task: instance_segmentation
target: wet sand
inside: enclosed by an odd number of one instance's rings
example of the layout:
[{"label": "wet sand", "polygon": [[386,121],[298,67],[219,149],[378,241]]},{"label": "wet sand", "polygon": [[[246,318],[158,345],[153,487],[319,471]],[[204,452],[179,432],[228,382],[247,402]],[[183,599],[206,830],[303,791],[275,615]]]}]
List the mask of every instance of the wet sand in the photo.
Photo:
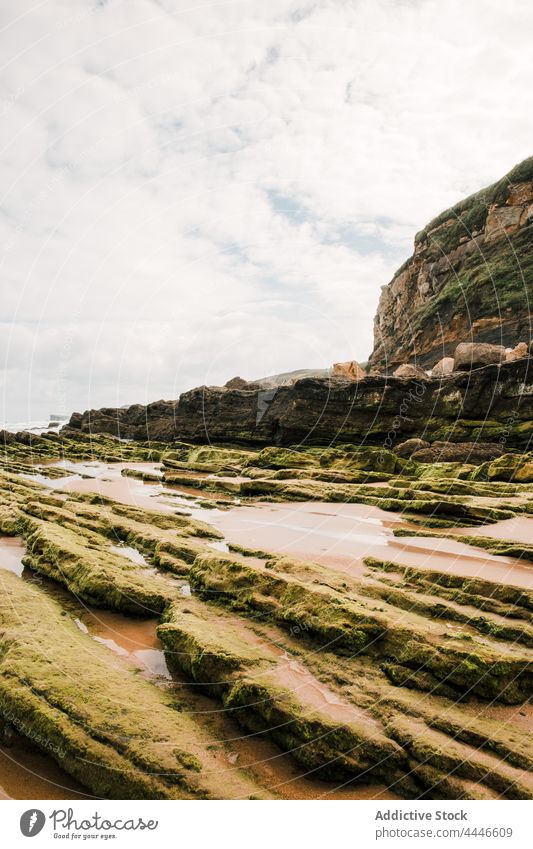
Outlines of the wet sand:
[{"label": "wet sand", "polygon": [[13,572],[20,577],[22,575],[24,568],[22,560],[25,554],[25,546],[19,538],[15,537],[0,537],[0,568]]},{"label": "wet sand", "polygon": [[[408,523],[396,514],[387,512],[371,505],[311,502],[257,503],[252,506],[239,506],[238,499],[228,501],[228,509],[204,508],[199,506],[206,498],[196,490],[178,485],[167,486],[122,476],[121,469],[132,468],[156,473],[160,468],[158,463],[78,463],[63,461],[57,465],[72,473],[70,477],[53,480],[43,479],[47,486],[57,490],[99,493],[127,504],[170,512],[183,509],[192,516],[208,522],[224,534],[227,543],[294,556],[313,561],[357,577],[362,577],[368,570],[362,560],[368,556],[397,562],[402,565],[484,579],[530,589],[533,581],[533,566],[516,558],[495,556],[484,550],[444,537],[395,538],[392,531],[396,527],[410,527]],[[473,535],[487,535],[527,542],[533,539],[533,519],[517,517],[494,525],[455,530]],[[81,478],[80,474],[91,474],[92,478]]]},{"label": "wet sand", "polygon": [[18,736],[9,747],[0,744],[0,799],[86,799],[95,798],[88,790],[84,788],[62,769],[51,756],[43,753]]},{"label": "wet sand", "polygon": [[276,504],[259,503],[248,507],[237,507],[207,519],[224,534],[227,541],[253,549],[267,550],[310,560],[360,578],[368,570],[362,560],[368,556],[396,562],[402,565],[485,579],[527,588],[531,587],[533,579],[533,567],[515,558],[494,556],[485,551],[448,538],[395,538],[391,528],[409,525],[398,517],[370,505],[352,504],[318,504],[314,501]]},{"label": "wet sand", "polygon": [[[220,529],[226,540],[212,544],[217,550],[226,551],[229,543],[308,559],[359,577],[368,571],[362,558],[371,556],[421,568],[434,569],[531,587],[533,569],[515,558],[494,557],[485,551],[445,538],[394,538],[393,528],[409,525],[397,515],[369,505],[310,502],[262,503],[244,507],[229,499],[230,510],[204,509],[197,505],[207,498],[197,490],[177,485],[167,486],[120,475],[124,467],[152,473],[160,468],[158,463],[71,463],[65,460],[60,464],[70,474],[65,478],[41,481],[54,490],[95,492],[135,506],[166,511],[184,510]],[[401,798],[383,786],[350,784],[342,787],[315,779],[271,742],[259,736],[244,734],[213,699],[202,695],[185,681],[174,675],[175,684],[183,687],[185,709],[204,719],[210,729],[217,728],[220,744],[226,753],[229,768],[246,767],[257,776],[263,785],[284,798],[305,799],[323,798],[340,799]],[[65,590],[22,567],[23,545],[16,539],[0,538],[0,568],[8,568],[26,580],[36,581],[68,608],[78,627],[92,639],[102,643],[117,656],[117,661],[134,665],[160,686],[168,686],[171,677],[155,631],[157,620],[137,620],[109,611],[90,609]],[[309,709],[327,712],[335,722],[377,722],[371,715],[338,697],[310,673],[301,662],[269,642],[270,652],[281,661],[265,674],[292,690]],[[21,757],[6,767],[0,758],[0,783],[6,794],[19,798],[78,798],[66,795],[46,796],[40,782],[54,787],[53,769],[59,769],[51,757],[37,753],[41,760],[33,786]],[[533,520],[522,517],[482,528],[466,529],[461,532],[530,542]],[[483,708],[487,716],[519,725],[529,722],[531,716],[505,707]],[[109,547],[139,564],[145,563],[142,554],[126,546]]]},{"label": "wet sand", "polygon": [[468,527],[451,529],[451,533],[466,534],[472,536],[488,536],[509,541],[533,545],[533,519],[525,516],[515,516],[515,517],[495,523],[491,525],[480,527]]}]

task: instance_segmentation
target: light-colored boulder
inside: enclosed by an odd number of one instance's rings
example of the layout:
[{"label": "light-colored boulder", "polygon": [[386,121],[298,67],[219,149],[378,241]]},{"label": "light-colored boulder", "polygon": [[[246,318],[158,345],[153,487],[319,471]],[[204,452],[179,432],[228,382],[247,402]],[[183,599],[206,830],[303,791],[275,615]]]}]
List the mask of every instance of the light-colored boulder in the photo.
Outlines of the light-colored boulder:
[{"label": "light-colored boulder", "polygon": [[529,351],[528,346],[525,342],[520,342],[510,351],[506,352],[505,361],[508,362],[514,361],[528,356]]},{"label": "light-colored boulder", "polygon": [[434,377],[443,377],[452,374],[454,369],[454,357],[444,357],[432,368],[431,375]]},{"label": "light-colored boulder", "polygon": [[333,364],[331,375],[334,377],[341,377],[346,379],[358,381],[363,379],[367,376],[364,370],[356,360]]},{"label": "light-colored boulder", "polygon": [[454,357],[454,371],[467,371],[489,365],[502,363],[505,359],[505,347],[486,343],[460,343],[455,350]]},{"label": "light-colored boulder", "polygon": [[402,364],[393,372],[393,376],[406,379],[427,379],[428,375],[422,368],[412,364]]}]

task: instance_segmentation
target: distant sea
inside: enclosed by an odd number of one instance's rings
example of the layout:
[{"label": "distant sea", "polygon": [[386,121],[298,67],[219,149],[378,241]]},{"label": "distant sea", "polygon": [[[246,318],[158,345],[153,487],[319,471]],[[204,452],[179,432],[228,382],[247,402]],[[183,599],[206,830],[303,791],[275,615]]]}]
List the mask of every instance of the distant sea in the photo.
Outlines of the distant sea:
[{"label": "distant sea", "polygon": [[48,418],[45,420],[21,421],[12,423],[13,422],[4,423],[0,425],[0,429],[15,433],[21,431],[29,431],[38,435],[41,433],[48,431],[53,431],[58,432],[60,427],[66,423],[66,419],[61,421],[54,427],[50,427],[48,426],[51,421],[59,421],[56,419]]}]

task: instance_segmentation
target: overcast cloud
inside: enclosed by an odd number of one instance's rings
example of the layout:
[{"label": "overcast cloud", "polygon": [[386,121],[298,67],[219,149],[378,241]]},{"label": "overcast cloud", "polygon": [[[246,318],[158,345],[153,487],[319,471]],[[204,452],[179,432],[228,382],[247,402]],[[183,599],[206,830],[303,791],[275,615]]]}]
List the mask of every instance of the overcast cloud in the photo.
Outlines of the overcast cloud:
[{"label": "overcast cloud", "polygon": [[176,397],[180,391],[202,383],[222,383],[237,373],[247,378],[353,358],[366,360],[372,346],[372,321],[381,287],[410,253],[414,233],[442,209],[497,178],[531,153],[530,42],[533,14],[529,0],[252,0],[205,3],[177,0],[2,0],[0,7],[0,161],[1,363],[4,375],[2,417],[8,421],[45,417],[51,412]]}]

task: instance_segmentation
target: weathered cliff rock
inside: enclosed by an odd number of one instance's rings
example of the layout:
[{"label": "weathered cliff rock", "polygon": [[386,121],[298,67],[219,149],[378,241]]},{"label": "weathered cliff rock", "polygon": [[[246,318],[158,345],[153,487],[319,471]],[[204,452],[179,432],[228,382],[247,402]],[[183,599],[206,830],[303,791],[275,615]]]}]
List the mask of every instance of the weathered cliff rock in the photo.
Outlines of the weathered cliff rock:
[{"label": "weathered cliff rock", "polygon": [[529,350],[528,345],[524,342],[519,342],[512,350],[507,352],[505,358],[506,361],[513,361],[528,356],[528,352]]},{"label": "weathered cliff rock", "polygon": [[505,347],[486,343],[475,343],[463,342],[458,345],[454,353],[454,370],[466,371],[488,365],[499,364],[505,360]]},{"label": "weathered cliff rock", "polygon": [[425,380],[428,376],[424,370],[417,366],[412,364],[403,364],[394,370],[394,376],[397,377],[410,379]]},{"label": "weathered cliff rock", "polygon": [[329,444],[335,441],[373,444],[391,448],[411,437],[454,442],[502,442],[506,449],[527,446],[533,434],[533,357],[498,365],[491,365],[468,372],[456,372],[445,379],[431,378],[422,381],[376,375],[359,381],[305,378],[292,385],[265,390],[232,390],[214,387],[200,387],[185,393],[176,401],[117,409],[90,410],[82,414],[74,413],[62,434],[107,432],[124,438],[266,445]]},{"label": "weathered cliff rock", "polygon": [[332,376],[354,380],[362,380],[366,375],[364,369],[354,360],[341,363],[335,363],[332,368]]},{"label": "weathered cliff rock", "polygon": [[430,367],[445,355],[451,354],[459,341],[481,341],[512,347],[520,340],[530,341],[531,323],[529,308],[533,294],[533,156],[518,165],[500,181],[466,199],[440,215],[416,236],[414,254],[398,271],[389,285],[383,288],[374,326],[374,350],[370,359],[371,365],[386,365],[391,370],[400,363],[415,359],[420,365]]},{"label": "weathered cliff rock", "polygon": [[431,371],[432,377],[443,377],[447,376],[453,372],[454,368],[454,357],[443,357],[439,362],[434,365]]},{"label": "weathered cliff rock", "polygon": [[241,389],[247,386],[247,381],[240,377],[241,376],[237,376],[227,381],[224,388],[231,389]]}]

